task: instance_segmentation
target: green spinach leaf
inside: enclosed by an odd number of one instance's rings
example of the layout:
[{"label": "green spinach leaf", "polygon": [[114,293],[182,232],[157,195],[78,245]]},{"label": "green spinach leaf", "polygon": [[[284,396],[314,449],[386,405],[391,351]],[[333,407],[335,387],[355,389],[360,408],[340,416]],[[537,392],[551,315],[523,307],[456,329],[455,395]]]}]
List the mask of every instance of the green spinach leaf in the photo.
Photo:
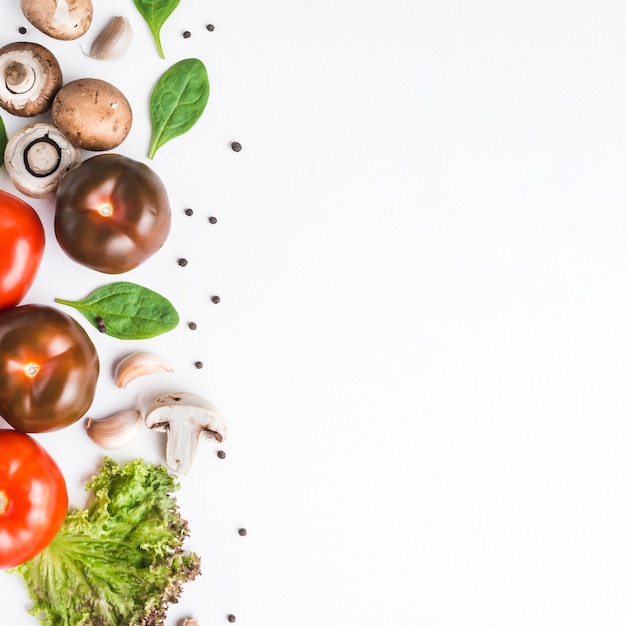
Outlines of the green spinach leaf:
[{"label": "green spinach leaf", "polygon": [[159,79],[153,89],[150,99],[150,115],[152,127],[152,136],[149,150],[148,158],[152,159],[159,148],[172,139],[185,133],[191,129],[202,115],[208,101],[210,88],[206,67],[200,59],[191,58],[181,60],[169,68]]},{"label": "green spinach leaf", "polygon": [[180,0],[134,0],[134,4],[148,25],[155,41],[160,58],[165,58],[161,42],[160,33],[162,27],[168,18],[179,4]]},{"label": "green spinach leaf", "polygon": [[55,302],[73,307],[83,314],[88,321],[102,332],[119,339],[147,339],[169,331],[179,324],[179,315],[171,302],[161,295],[145,287],[129,282],[115,282],[99,288],[80,301],[74,301],[56,298]]}]

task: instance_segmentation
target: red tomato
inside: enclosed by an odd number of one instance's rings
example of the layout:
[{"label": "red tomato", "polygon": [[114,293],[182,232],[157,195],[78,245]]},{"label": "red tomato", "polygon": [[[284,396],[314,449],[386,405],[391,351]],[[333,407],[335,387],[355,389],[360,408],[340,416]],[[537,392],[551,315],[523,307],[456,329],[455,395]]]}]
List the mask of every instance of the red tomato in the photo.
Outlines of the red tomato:
[{"label": "red tomato", "polygon": [[24,432],[46,432],[59,429],[74,423],[84,415],[93,401],[99,372],[99,362],[96,350],[90,338],[80,324],[67,314],[53,307],[33,304],[26,304],[0,312],[0,415],[15,429]]},{"label": "red tomato", "polygon": [[127,272],[142,263],[160,249],[169,235],[171,223],[171,211],[165,186],[157,174],[146,165],[122,155],[109,153],[91,157],[69,171],[63,178],[57,191],[54,227],[57,240],[60,246],[70,258],[88,267],[109,274],[117,274]]},{"label": "red tomato", "polygon": [[45,241],[44,229],[38,215],[31,206],[17,197],[4,191],[0,190],[0,310],[16,306],[24,297],[30,288],[34,280],[42,258]]},{"label": "red tomato", "polygon": [[34,557],[47,547],[62,525],[68,509],[68,497],[65,480],[57,464],[41,445],[28,435],[8,429],[0,429],[0,569],[16,566]]}]

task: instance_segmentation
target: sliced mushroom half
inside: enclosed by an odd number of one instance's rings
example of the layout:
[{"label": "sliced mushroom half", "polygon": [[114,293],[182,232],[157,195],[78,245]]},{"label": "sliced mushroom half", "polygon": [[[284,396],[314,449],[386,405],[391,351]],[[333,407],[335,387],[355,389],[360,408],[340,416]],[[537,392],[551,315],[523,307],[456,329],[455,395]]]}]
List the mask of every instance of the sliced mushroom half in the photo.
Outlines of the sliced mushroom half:
[{"label": "sliced mushroom half", "polygon": [[54,195],[62,177],[68,171],[80,163],[81,159],[80,150],[71,144],[68,140],[54,124],[40,122],[27,125],[18,131],[8,142],[5,150],[4,161],[6,169],[15,187],[27,196],[35,198],[42,198]]},{"label": "sliced mushroom half", "polygon": [[221,414],[214,405],[199,395],[189,392],[174,392],[162,396],[153,401],[145,413],[144,422],[147,427],[159,431],[167,432],[166,456],[165,465],[171,470],[182,475],[187,475],[195,457],[199,440],[203,438],[211,439],[221,442],[227,437],[227,429]]},{"label": "sliced mushroom half", "polygon": [[53,99],[62,86],[62,74],[60,66],[55,56],[46,48],[39,44],[28,42],[14,42],[0,48],[0,106],[12,114],[23,117],[30,117],[44,113],[51,108]]}]

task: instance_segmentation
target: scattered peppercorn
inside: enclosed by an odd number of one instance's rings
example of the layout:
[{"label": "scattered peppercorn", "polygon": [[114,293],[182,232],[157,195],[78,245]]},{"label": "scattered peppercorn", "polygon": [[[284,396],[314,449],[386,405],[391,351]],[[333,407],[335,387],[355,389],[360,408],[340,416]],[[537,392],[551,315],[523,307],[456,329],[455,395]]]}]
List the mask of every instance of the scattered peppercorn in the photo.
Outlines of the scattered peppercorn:
[{"label": "scattered peppercorn", "polygon": [[96,321],[95,319],[97,325],[98,331],[102,333],[106,333],[107,329],[103,319],[102,317],[96,317]]},{"label": "scattered peppercorn", "polygon": [[208,221],[212,224],[216,224],[217,222],[217,218],[213,216],[211,216]]},{"label": "scattered peppercorn", "polygon": [[206,27],[209,32],[213,32],[215,30],[215,26],[212,24],[208,24]]},{"label": "scattered peppercorn", "polygon": [[203,363],[202,361],[198,361],[194,364],[197,370],[198,369],[202,369],[203,367]]},{"label": "scattered peppercorn", "polygon": [[233,151],[238,152],[242,150],[242,146],[239,142],[235,141],[231,143],[231,147]]},{"label": "scattered peppercorn", "polygon": [[230,614],[227,616],[228,622],[233,623],[237,620],[236,619],[235,615],[231,614]]},{"label": "scattered peppercorn", "polygon": [[226,453],[222,450],[219,450],[217,453],[218,458],[223,459],[226,457]]},{"label": "scattered peppercorn", "polygon": [[20,26],[18,29],[18,32],[21,34],[26,34],[27,30],[24,26]]},{"label": "scattered peppercorn", "polygon": [[188,325],[189,329],[194,330],[198,329],[197,328],[197,324],[196,323],[192,321],[193,322],[189,322]]},{"label": "scattered peppercorn", "polygon": [[221,303],[220,302],[221,300],[219,296],[215,295],[213,297],[212,295],[211,301],[215,304]]},{"label": "scattered peppercorn", "polygon": [[192,216],[193,214],[194,213],[192,208],[186,208],[185,210],[185,214],[188,216]]},{"label": "scattered peppercorn", "polygon": [[191,32],[187,30],[183,32],[183,37],[186,38],[186,39],[191,37]]},{"label": "scattered peppercorn", "polygon": [[179,258],[181,259],[178,259],[178,265],[182,267],[185,267],[188,263],[187,259],[183,258]]},{"label": "scattered peppercorn", "polygon": [[242,536],[242,537],[247,535],[247,530],[244,528],[240,528],[238,532],[239,535]]}]

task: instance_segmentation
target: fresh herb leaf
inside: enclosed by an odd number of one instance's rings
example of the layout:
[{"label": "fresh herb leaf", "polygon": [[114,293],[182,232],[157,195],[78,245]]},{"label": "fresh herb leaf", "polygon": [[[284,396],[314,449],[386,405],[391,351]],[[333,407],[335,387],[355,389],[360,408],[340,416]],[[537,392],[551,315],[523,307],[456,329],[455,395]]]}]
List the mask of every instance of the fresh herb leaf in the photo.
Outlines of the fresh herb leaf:
[{"label": "fresh herb leaf", "polygon": [[[5,126],[3,121],[0,116],[0,157],[4,155],[8,140]],[[4,166],[4,159],[0,158],[0,167]]]},{"label": "fresh herb leaf", "polygon": [[148,25],[155,41],[157,48],[160,57],[164,59],[165,57],[161,42],[160,33],[162,27],[169,17],[179,4],[180,0],[134,0],[134,4]]},{"label": "fresh herb leaf", "polygon": [[39,617],[40,623],[46,625],[98,624],[102,626],[118,626],[163,625],[169,603],[176,603],[183,590],[183,585],[200,574],[200,557],[195,553],[184,552],[183,544],[189,533],[187,522],[181,517],[179,508],[171,494],[181,488],[178,480],[168,474],[165,466],[149,464],[138,458],[122,466],[106,456],[99,472],[85,485],[93,497],[87,509],[70,509],[62,527],[47,548],[37,556],[8,572],[20,575],[33,602],[30,613]]},{"label": "fresh herb leaf", "polygon": [[196,58],[182,59],[169,68],[159,79],[153,89],[150,99],[150,115],[152,127],[152,136],[149,150],[148,158],[152,159],[159,148],[172,139],[185,133],[191,129],[202,115],[208,101],[210,89],[209,81],[206,68],[203,62]]},{"label": "fresh herb leaf", "polygon": [[147,339],[169,331],[179,324],[179,315],[171,302],[161,295],[145,287],[129,282],[115,282],[99,288],[80,301],[74,301],[56,298],[56,302],[70,306],[81,312],[89,322],[102,332],[119,339]]}]

